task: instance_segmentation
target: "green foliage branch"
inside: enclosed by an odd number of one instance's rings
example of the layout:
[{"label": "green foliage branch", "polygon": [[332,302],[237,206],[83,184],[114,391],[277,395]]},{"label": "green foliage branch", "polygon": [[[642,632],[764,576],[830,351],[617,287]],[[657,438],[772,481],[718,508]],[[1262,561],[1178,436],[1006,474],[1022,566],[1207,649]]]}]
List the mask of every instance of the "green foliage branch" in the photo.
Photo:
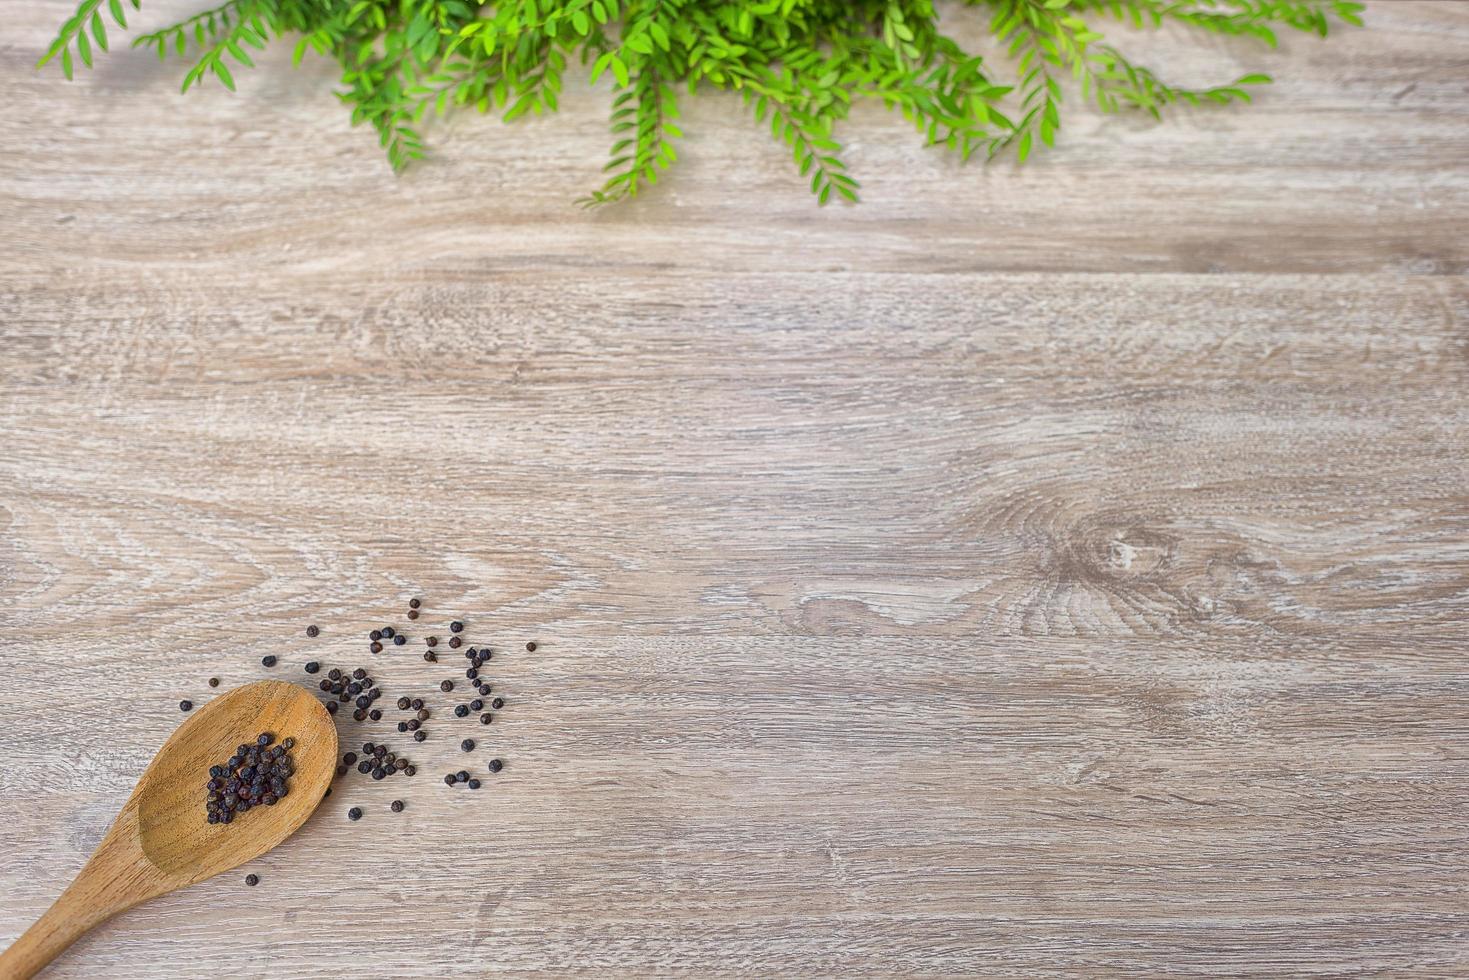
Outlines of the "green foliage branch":
[{"label": "green foliage branch", "polygon": [[[1062,103],[1069,89],[1108,113],[1143,111],[1158,119],[1169,106],[1249,102],[1251,88],[1271,81],[1256,72],[1202,89],[1176,86],[1106,42],[1100,28],[1117,23],[1153,29],[1172,21],[1198,31],[1250,38],[1273,47],[1282,28],[1326,35],[1335,22],[1360,26],[1364,4],[1355,0],[971,0],[945,5],[942,19],[988,14],[987,26],[1003,55],[998,66],[965,49],[941,29],[940,10],[929,0],[228,0],[170,26],[135,38],[132,44],[189,60],[183,91],[211,77],[233,91],[235,68],[254,66],[252,55],[274,38],[295,37],[294,63],[312,52],[338,62],[341,98],[355,123],[371,125],[395,171],[424,156],[423,119],[466,106],[507,120],[556,111],[569,61],[587,64],[592,81],[612,79],[611,146],[603,183],[580,202],[595,206],[640,194],[677,160],[679,91],[734,90],[786,148],[822,205],[834,196],[857,201],[859,183],[848,174],[835,130],[857,100],[875,100],[909,120],[927,144],[951,148],[964,159],[1013,152],[1022,163],[1040,146],[1053,146],[1062,124]],[[67,78],[108,48],[109,24],[121,29],[142,0],[81,0],[39,63],[57,62]]]}]

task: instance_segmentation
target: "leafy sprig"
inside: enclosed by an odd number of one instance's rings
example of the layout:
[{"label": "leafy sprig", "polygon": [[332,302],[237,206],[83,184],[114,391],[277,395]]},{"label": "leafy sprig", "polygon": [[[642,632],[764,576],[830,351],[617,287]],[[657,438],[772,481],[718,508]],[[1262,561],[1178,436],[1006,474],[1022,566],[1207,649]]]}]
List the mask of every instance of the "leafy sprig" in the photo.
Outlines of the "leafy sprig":
[{"label": "leafy sprig", "polygon": [[[1205,87],[1177,87],[1106,42],[1101,28],[1119,21],[1141,29],[1176,22],[1198,31],[1247,37],[1275,47],[1281,28],[1326,35],[1334,22],[1360,26],[1364,4],[1355,0],[965,0],[945,17],[984,16],[1005,57],[997,66],[944,34],[933,0],[241,0],[227,1],[134,40],[134,45],[192,60],[181,84],[185,92],[211,76],[233,91],[235,69],[254,67],[253,55],[273,39],[296,34],[295,64],[311,52],[335,59],[340,70],[338,96],[350,109],[353,123],[372,126],[395,171],[424,156],[422,120],[465,106],[506,119],[557,111],[569,62],[586,64],[592,81],[612,79],[611,146],[603,183],[580,201],[589,207],[631,197],[654,185],[677,158],[679,88],[735,91],[787,149],[821,205],[835,196],[856,202],[860,185],[848,172],[835,131],[858,99],[875,100],[909,120],[928,144],[950,148],[966,159],[1012,151],[1021,163],[1058,138],[1065,99],[1076,92],[1105,112],[1141,111],[1159,119],[1170,106],[1251,102],[1250,88],[1271,81],[1259,72]],[[38,64],[58,61],[66,78],[108,48],[107,24],[127,28],[125,3],[137,10],[142,0],[81,0]]]}]

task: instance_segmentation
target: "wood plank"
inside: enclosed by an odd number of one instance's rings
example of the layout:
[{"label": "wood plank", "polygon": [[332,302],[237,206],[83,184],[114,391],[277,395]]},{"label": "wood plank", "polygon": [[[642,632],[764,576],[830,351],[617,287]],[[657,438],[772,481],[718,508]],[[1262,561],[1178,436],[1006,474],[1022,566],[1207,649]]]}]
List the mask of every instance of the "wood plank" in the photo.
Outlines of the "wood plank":
[{"label": "wood plank", "polygon": [[[1264,52],[1163,37],[1156,54],[1180,78],[1265,68],[1281,80],[1250,112],[1192,115],[1161,127],[1075,116],[1057,153],[1028,168],[959,169],[874,113],[847,127],[867,202],[817,211],[781,155],[719,98],[691,102],[684,166],[652,197],[588,215],[568,203],[594,181],[605,137],[605,91],[569,92],[563,114],[518,128],[461,118],[437,134],[434,160],[396,180],[327,94],[329,73],[269,58],[240,91],[173,97],[174,72],[122,51],[71,87],[29,68],[67,4],[48,0],[12,10],[0,27],[0,156],[0,652],[7,673],[0,704],[0,945],[22,932],[81,865],[149,757],[181,720],[176,706],[267,675],[304,680],[303,661],[370,666],[387,692],[437,699],[414,781],[346,779],[301,834],[257,864],[258,889],[230,874],[121,917],[55,964],[59,977],[569,975],[1440,975],[1469,973],[1469,667],[1469,331],[1465,241],[1469,103],[1460,79],[1469,6],[1412,2],[1373,5],[1371,31]],[[490,727],[454,720],[419,639],[457,615],[498,651],[489,676],[507,704]],[[363,638],[418,594],[429,603],[410,646],[373,658]],[[443,786],[442,773],[498,755],[508,766],[476,794]],[[343,724],[344,741],[388,738],[382,725]],[[188,7],[146,3],[145,26]]]}]

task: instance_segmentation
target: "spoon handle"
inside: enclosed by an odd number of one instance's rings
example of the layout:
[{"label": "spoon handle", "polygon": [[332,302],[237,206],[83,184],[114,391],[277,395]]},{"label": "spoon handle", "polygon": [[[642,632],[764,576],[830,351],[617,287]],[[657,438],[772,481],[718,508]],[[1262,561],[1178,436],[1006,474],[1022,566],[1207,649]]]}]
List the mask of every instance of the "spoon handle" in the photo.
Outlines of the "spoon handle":
[{"label": "spoon handle", "polygon": [[146,866],[131,858],[118,844],[116,825],[72,882],[37,921],[0,955],[0,980],[29,980],[88,931],[120,912],[157,893]]}]

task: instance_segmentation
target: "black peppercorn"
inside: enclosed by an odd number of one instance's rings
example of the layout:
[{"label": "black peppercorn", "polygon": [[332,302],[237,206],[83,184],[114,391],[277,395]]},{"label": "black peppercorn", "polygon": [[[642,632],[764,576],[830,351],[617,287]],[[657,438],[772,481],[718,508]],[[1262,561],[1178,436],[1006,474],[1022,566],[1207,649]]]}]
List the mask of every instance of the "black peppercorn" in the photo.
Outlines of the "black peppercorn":
[{"label": "black peppercorn", "polygon": [[218,687],[220,682],[217,677],[211,677],[208,681],[208,687],[214,688]]},{"label": "black peppercorn", "polygon": [[310,661],[305,664],[304,667],[305,672],[309,674],[316,674],[320,669],[320,664],[316,661]]},{"label": "black peppercorn", "polygon": [[424,652],[423,659],[427,662],[437,662],[437,657],[432,650]]},{"label": "black peppercorn", "polygon": [[452,633],[460,633],[464,628],[464,624],[460,621],[457,620],[450,623],[449,628]]},{"label": "black peppercorn", "polygon": [[465,677],[471,680],[475,680],[479,677],[477,668],[471,667],[465,671]]},{"label": "black peppercorn", "polygon": [[373,768],[371,761],[363,760],[357,764],[357,770],[362,774],[367,774],[371,772]]},{"label": "black peppercorn", "polygon": [[192,710],[193,706],[192,702],[188,700],[181,700],[179,703],[179,707],[182,712],[188,712]]},{"label": "black peppercorn", "polygon": [[408,604],[411,609],[416,609],[420,608],[421,604],[421,600],[417,597],[410,599]]},{"label": "black peppercorn", "polygon": [[342,673],[340,669],[336,668],[333,668],[328,671],[328,678],[334,681],[342,678]]},{"label": "black peppercorn", "polygon": [[409,702],[409,707],[416,711],[424,708],[425,704],[423,700],[419,698],[414,698]]},{"label": "black peppercorn", "polygon": [[467,716],[469,712],[468,706],[461,704],[455,707],[454,712],[455,716],[462,718]]},{"label": "black peppercorn", "polygon": [[416,767],[410,764],[411,765],[406,766],[403,771],[405,776],[411,777],[416,775]]},{"label": "black peppercorn", "polygon": [[349,819],[353,821],[359,820],[362,815],[362,810],[359,808],[354,806],[348,810],[347,814]]},{"label": "black peppercorn", "polygon": [[477,689],[478,693],[483,696],[489,696],[492,692],[492,687],[487,683],[481,683]]},{"label": "black peppercorn", "polygon": [[367,715],[366,711],[362,709],[355,709],[352,716],[354,720],[360,722],[366,719]]},{"label": "black peppercorn", "polygon": [[400,697],[396,703],[397,708],[400,710],[407,710],[411,705],[410,699],[406,697]]},{"label": "black peppercorn", "polygon": [[399,733],[405,733],[408,731],[408,727],[407,722],[401,722],[401,721],[397,723],[396,728]]},{"label": "black peppercorn", "polygon": [[427,734],[424,730],[419,730],[414,733],[413,737],[415,742],[422,742],[426,740]]},{"label": "black peppercorn", "polygon": [[382,652],[382,647],[381,643],[375,641],[371,643],[369,648],[371,653],[376,654]]},{"label": "black peppercorn", "polygon": [[487,713],[480,714],[480,722],[487,725],[492,723],[493,714]]},{"label": "black peppercorn", "polygon": [[462,751],[469,752],[475,748],[475,742],[471,739],[464,739],[460,745]]},{"label": "black peppercorn", "polygon": [[273,735],[270,733],[261,733],[257,738],[256,743],[258,746],[263,747],[270,745],[273,740]]},{"label": "black peppercorn", "polygon": [[534,641],[526,643],[525,648],[528,652],[535,652],[537,648],[537,645]]},{"label": "black peppercorn", "polygon": [[387,773],[385,769],[381,767],[377,767],[372,770],[371,775],[374,780],[380,780],[386,777]]},{"label": "black peppercorn", "polygon": [[493,759],[489,762],[488,767],[489,772],[493,773],[497,773],[501,771],[503,767],[502,760],[498,759]]},{"label": "black peppercorn", "polygon": [[244,880],[246,885],[252,887],[258,885],[259,879],[258,875],[252,873],[246,875]]},{"label": "black peppercorn", "polygon": [[406,727],[406,731],[411,732],[417,731],[421,726],[421,724],[416,717],[405,722]]},{"label": "black peppercorn", "polygon": [[378,721],[383,717],[381,711],[377,709],[371,709],[368,713],[369,720]]},{"label": "black peppercorn", "polygon": [[404,811],[404,804],[402,800],[393,800],[390,805],[391,812],[398,813]]},{"label": "black peppercorn", "polygon": [[267,655],[262,658],[261,662],[266,667],[274,667],[277,662],[277,657],[274,655]]},{"label": "black peppercorn", "polygon": [[309,637],[315,637],[319,635],[320,631],[319,627],[315,624],[306,626],[306,635]]},{"label": "black peppercorn", "polygon": [[455,776],[452,774],[446,774],[444,778],[445,784],[451,786],[455,785],[457,781]]},{"label": "black peppercorn", "polygon": [[445,693],[452,692],[454,685],[452,680],[449,680],[443,680],[440,685],[440,690]]},{"label": "black peppercorn", "polygon": [[430,712],[426,707],[420,707],[415,716],[416,720],[421,721],[426,721],[431,717]]},{"label": "black peppercorn", "polygon": [[393,640],[394,645],[401,646],[406,644],[406,638],[400,634],[394,637]]},{"label": "black peppercorn", "polygon": [[478,779],[470,778],[467,783],[468,788],[472,790],[478,790],[481,785],[480,781]]},{"label": "black peppercorn", "polygon": [[381,631],[375,629],[369,632],[369,637],[371,641],[380,641],[383,637]]},{"label": "black peppercorn", "polygon": [[503,708],[505,703],[502,698],[496,697],[491,702],[491,707],[497,710]]},{"label": "black peppercorn", "polygon": [[325,706],[329,714],[336,714],[338,709],[338,704],[334,701],[329,701]]},{"label": "black peppercorn", "polygon": [[470,711],[478,712],[482,710],[484,703],[481,699],[475,699],[470,702],[469,703],[468,707]]},{"label": "black peppercorn", "polygon": [[407,614],[407,618],[410,620],[416,620],[419,616],[417,609],[410,609]]},{"label": "black peppercorn", "polygon": [[436,646],[438,642],[438,637],[432,635],[425,638],[425,642],[428,647],[432,648]]},{"label": "black peppercorn", "polygon": [[382,627],[382,638],[391,639],[395,636],[395,629],[389,626]]},{"label": "black peppercorn", "polygon": [[358,758],[357,753],[349,751],[343,756],[343,763],[350,766],[356,763]]},{"label": "black peppercorn", "polygon": [[467,782],[470,777],[468,771],[460,770],[455,775],[456,780],[459,782]]}]

